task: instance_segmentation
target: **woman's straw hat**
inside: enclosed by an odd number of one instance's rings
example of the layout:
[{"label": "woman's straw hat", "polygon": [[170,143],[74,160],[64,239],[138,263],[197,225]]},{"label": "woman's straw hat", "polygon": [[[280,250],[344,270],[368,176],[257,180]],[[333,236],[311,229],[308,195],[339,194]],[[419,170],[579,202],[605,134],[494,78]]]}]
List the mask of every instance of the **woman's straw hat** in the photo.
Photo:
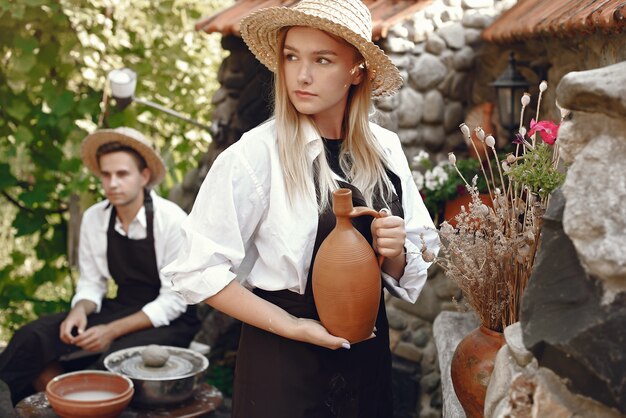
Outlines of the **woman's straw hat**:
[{"label": "woman's straw hat", "polygon": [[241,21],[241,35],[249,48],[261,62],[273,72],[277,72],[278,34],[281,28],[291,26],[306,26],[322,30],[342,38],[359,50],[366,62],[366,66],[372,81],[373,96],[381,96],[390,95],[396,92],[402,84],[402,79],[398,70],[385,53],[371,41],[372,31],[372,23],[370,11],[360,0],[302,0],[292,7],[272,7],[259,10],[250,14]]},{"label": "woman's straw hat", "polygon": [[156,185],[162,181],[165,175],[165,166],[161,158],[156,152],[152,143],[141,133],[134,129],[126,127],[121,127],[113,129],[101,129],[87,136],[83,141],[81,147],[81,157],[86,166],[97,175],[101,175],[99,164],[96,153],[99,147],[108,143],[116,142],[129,147],[138,152],[143,158],[151,173],[148,185],[150,187]]}]

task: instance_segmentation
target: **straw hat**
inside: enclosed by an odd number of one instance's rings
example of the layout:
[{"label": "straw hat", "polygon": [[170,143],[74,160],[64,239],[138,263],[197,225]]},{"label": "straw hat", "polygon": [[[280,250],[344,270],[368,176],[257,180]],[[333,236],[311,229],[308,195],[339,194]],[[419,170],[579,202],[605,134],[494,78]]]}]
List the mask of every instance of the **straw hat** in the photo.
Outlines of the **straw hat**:
[{"label": "straw hat", "polygon": [[372,31],[372,21],[369,9],[359,0],[302,0],[292,7],[272,7],[259,10],[250,14],[241,21],[241,34],[243,39],[258,60],[275,73],[277,66],[278,33],[281,28],[289,26],[306,26],[322,30],[342,38],[359,50],[366,62],[366,66],[371,77],[373,96],[381,96],[390,95],[396,92],[402,84],[402,79],[398,70],[385,53],[371,41]]},{"label": "straw hat", "polygon": [[165,166],[161,158],[156,152],[152,143],[141,133],[134,129],[126,127],[120,127],[113,129],[101,129],[87,136],[83,141],[81,145],[81,157],[86,166],[94,173],[99,176],[101,175],[98,160],[96,154],[98,149],[101,145],[114,142],[118,142],[135,150],[143,157],[151,173],[148,185],[150,187],[156,185],[162,181],[165,175]]}]

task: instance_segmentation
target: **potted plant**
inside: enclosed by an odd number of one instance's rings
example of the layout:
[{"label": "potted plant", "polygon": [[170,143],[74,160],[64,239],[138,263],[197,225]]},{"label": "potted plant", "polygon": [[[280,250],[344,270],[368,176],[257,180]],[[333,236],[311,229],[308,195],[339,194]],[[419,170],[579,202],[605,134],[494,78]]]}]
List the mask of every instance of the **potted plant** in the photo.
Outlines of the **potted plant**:
[{"label": "potted plant", "polygon": [[[456,228],[444,220],[439,230],[441,241],[440,254],[436,257],[423,244],[422,255],[425,260],[437,262],[462,291],[465,301],[478,315],[481,326],[463,339],[454,354],[451,366],[451,373],[455,391],[468,417],[481,416],[485,393],[496,352],[504,342],[501,333],[505,327],[518,321],[522,296],[532,272],[536,252],[540,244],[542,221],[551,193],[563,183],[565,175],[558,168],[559,156],[557,139],[558,125],[549,121],[536,122],[533,118],[528,133],[522,125],[515,139],[516,151],[502,158],[497,155],[493,136],[484,134],[480,128],[476,129],[479,145],[495,159],[482,174],[487,183],[493,206],[489,207],[479,198],[478,177],[468,178],[458,168],[459,163],[453,153],[449,153],[449,162],[463,180],[472,202],[456,216]],[[537,111],[538,116],[542,93],[548,88],[546,82],[541,82]],[[526,93],[522,99],[522,121],[525,108],[531,100]],[[466,138],[470,138],[470,128],[463,123],[460,128]],[[473,347],[483,347],[485,353],[467,351]],[[486,357],[480,360],[483,353]]]},{"label": "potted plant", "polygon": [[[413,160],[412,167],[414,180],[428,210],[436,225],[445,220],[455,227],[456,223],[455,217],[463,205],[467,206],[471,200],[463,178],[472,178],[481,172],[481,162],[475,158],[459,159],[456,163],[456,168],[447,160],[441,161],[434,166],[428,153],[421,151]],[[478,177],[477,186],[482,200],[489,205],[487,182],[483,177]],[[457,173],[461,173],[462,177]]]}]

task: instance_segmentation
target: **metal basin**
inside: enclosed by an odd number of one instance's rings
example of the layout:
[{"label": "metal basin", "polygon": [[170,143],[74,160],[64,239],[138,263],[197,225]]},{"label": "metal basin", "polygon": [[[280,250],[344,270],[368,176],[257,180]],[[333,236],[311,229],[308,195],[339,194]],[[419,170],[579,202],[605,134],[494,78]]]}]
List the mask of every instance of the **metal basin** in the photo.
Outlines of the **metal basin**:
[{"label": "metal basin", "polygon": [[170,356],[166,364],[162,367],[148,367],[144,365],[141,355],[146,346],[139,346],[117,351],[110,354],[105,358],[104,363],[107,370],[124,375],[131,379],[134,385],[134,394],[131,404],[135,406],[151,407],[151,408],[179,403],[184,401],[191,397],[196,388],[203,382],[209,363],[208,359],[203,355],[189,349],[170,346],[160,346],[168,350]]}]

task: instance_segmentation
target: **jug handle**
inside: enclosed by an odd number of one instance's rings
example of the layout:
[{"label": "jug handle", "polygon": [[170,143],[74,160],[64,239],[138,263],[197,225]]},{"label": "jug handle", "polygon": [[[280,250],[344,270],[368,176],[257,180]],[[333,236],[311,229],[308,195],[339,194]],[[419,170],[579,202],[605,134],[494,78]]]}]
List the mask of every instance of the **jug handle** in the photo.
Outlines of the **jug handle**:
[{"label": "jug handle", "polygon": [[[381,214],[377,211],[373,209],[367,207],[361,206],[356,206],[358,207],[353,207],[352,211],[347,215],[351,218],[353,218],[365,215],[373,216],[375,218],[380,218]],[[384,256],[378,254],[378,263],[380,269],[384,261]]]}]

